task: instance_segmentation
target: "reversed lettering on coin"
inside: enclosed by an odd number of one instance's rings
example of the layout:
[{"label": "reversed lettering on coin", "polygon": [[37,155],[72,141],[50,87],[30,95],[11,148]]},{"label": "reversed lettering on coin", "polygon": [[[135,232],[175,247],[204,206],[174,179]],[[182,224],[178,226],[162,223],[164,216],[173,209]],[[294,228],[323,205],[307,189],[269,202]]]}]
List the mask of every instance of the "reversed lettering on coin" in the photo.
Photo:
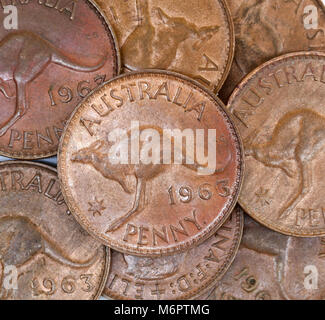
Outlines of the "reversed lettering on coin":
[{"label": "reversed lettering on coin", "polygon": [[231,262],[234,256],[240,241],[241,235],[242,211],[238,208],[236,208],[230,218],[219,230],[215,235],[197,247],[186,252],[163,257],[143,257],[133,256],[113,251],[112,268],[104,292],[109,297],[117,299],[183,299],[198,298],[209,293],[217,280],[221,278]]},{"label": "reversed lettering on coin", "polygon": [[325,267],[324,261],[322,257],[324,238],[300,238],[287,236],[273,231],[262,226],[247,216],[245,216],[245,221],[243,239],[236,258],[234,262],[223,279],[218,282],[215,292],[215,299],[270,300],[307,300],[311,299],[320,300],[324,299],[324,279],[320,276]]}]

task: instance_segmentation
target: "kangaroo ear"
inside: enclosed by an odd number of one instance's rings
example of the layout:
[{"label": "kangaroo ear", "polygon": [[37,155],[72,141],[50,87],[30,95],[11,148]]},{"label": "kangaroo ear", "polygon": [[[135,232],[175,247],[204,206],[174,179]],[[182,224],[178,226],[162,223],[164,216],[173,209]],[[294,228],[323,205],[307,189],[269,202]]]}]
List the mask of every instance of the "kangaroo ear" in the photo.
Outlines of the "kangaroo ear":
[{"label": "kangaroo ear", "polygon": [[156,8],[157,15],[159,19],[162,23],[167,24],[170,19],[170,17],[160,8]]}]

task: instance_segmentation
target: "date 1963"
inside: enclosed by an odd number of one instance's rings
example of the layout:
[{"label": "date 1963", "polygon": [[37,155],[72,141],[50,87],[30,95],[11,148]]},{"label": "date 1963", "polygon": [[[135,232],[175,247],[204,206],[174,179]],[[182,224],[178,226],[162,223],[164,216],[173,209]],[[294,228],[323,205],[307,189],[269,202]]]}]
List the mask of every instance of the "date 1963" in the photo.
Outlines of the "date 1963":
[{"label": "date 1963", "polygon": [[81,274],[79,278],[74,277],[70,276],[64,277],[61,281],[57,281],[49,277],[41,280],[36,278],[33,279],[30,284],[33,291],[33,296],[37,296],[43,295],[50,296],[54,294],[58,291],[56,290],[61,290],[66,294],[73,294],[76,290],[78,285],[83,292],[91,292],[96,287],[92,283],[93,274]]}]

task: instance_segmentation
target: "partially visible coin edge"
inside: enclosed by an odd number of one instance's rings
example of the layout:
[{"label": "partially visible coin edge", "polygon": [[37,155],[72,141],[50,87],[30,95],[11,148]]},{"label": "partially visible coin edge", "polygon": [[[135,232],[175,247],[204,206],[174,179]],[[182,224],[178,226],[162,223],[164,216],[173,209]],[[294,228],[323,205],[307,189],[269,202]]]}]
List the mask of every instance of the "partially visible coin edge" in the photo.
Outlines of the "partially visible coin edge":
[{"label": "partially visible coin edge", "polygon": [[[110,248],[107,247],[100,243],[103,248],[101,248],[104,252],[104,263],[102,263],[101,273],[102,275],[101,280],[99,283],[98,289],[95,294],[93,294],[89,300],[96,300],[101,296],[107,280],[109,274],[111,262],[111,252]],[[0,161],[0,170],[2,166],[13,165],[24,165],[36,167],[40,167],[54,173],[59,181],[57,170],[53,167],[44,163],[29,161],[11,160],[8,160],[4,161]],[[78,224],[77,220],[75,224]]]},{"label": "partially visible coin edge", "polygon": [[[235,121],[234,117],[231,111],[231,105],[233,101],[240,95],[241,91],[245,86],[245,85],[256,77],[260,70],[268,68],[289,59],[297,57],[297,58],[305,56],[310,57],[314,56],[316,57],[320,56],[325,59],[325,53],[318,51],[298,51],[295,52],[284,54],[274,58],[262,64],[246,75],[236,87],[230,96],[226,108],[231,114],[234,123]],[[272,224],[267,222],[267,219],[261,219],[255,215],[250,212],[243,202],[240,195],[238,201],[239,205],[243,208],[244,212],[248,214],[253,220],[274,231],[281,233],[285,235],[290,236],[305,238],[316,237],[320,237],[325,236],[325,226],[323,232],[305,233],[300,234],[290,231],[290,228],[276,228]],[[245,153],[245,148],[243,144],[244,152],[244,159],[246,158]]]},{"label": "partially visible coin edge", "polygon": [[[207,294],[209,296],[214,293],[215,287],[222,279],[231,266],[236,256],[240,246],[242,238],[244,226],[244,213],[242,209],[238,205],[231,214],[234,214],[236,220],[235,229],[236,229],[233,243],[225,260],[223,264],[218,268],[219,272],[204,285],[194,290],[190,293],[175,298],[175,300],[181,300],[185,299],[192,300],[196,300],[201,297]],[[132,300],[120,295],[112,293],[110,296],[107,292],[104,287],[103,296],[110,299],[119,300]],[[208,241],[209,239],[205,240]]]},{"label": "partially visible coin edge", "polygon": [[[83,0],[95,13],[104,26],[114,53],[114,57],[116,61],[114,62],[113,73],[114,77],[119,75],[121,71],[121,60],[119,44],[115,33],[109,21],[105,15],[99,7],[94,0]],[[51,151],[36,153],[27,153],[23,151],[12,152],[8,152],[0,149],[0,155],[3,156],[20,160],[33,160],[42,159],[53,156],[57,155],[58,151],[59,143],[58,141],[56,151]]]}]

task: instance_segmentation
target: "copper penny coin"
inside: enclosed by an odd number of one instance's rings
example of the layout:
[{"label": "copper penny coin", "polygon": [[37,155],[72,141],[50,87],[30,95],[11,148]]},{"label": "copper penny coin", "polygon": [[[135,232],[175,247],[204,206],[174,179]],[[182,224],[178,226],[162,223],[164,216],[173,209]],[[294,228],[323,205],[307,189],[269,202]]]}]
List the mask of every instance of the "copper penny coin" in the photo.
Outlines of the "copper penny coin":
[{"label": "copper penny coin", "polygon": [[246,170],[242,192],[239,200],[245,211],[258,221],[271,229],[290,235],[311,237],[325,235],[325,219],[324,208],[325,188],[323,176],[325,172],[323,148],[325,144],[325,114],[323,105],[325,96],[325,54],[314,52],[302,52],[282,56],[268,62],[253,72],[239,85],[230,98],[228,106],[232,113],[241,133],[244,142]]},{"label": "copper penny coin", "polygon": [[[74,108],[90,91],[105,81],[118,74],[119,68],[119,55],[115,37],[105,17],[101,14],[93,3],[87,0],[81,0],[77,2],[64,0],[52,1],[39,0],[41,1],[23,1],[17,4],[17,30],[0,29],[0,154],[13,158],[26,159],[33,159],[47,157],[57,153],[58,143],[65,124]],[[0,10],[0,22],[11,17]]]},{"label": "copper penny coin", "polygon": [[322,0],[306,0],[298,1],[266,0],[227,0],[234,22],[236,41],[234,61],[227,79],[218,96],[226,103],[231,93],[244,77],[246,75],[263,63],[282,54],[299,51],[304,51],[312,50],[325,51],[325,13],[321,8],[319,4]]},{"label": "copper penny coin", "polygon": [[216,234],[198,246],[186,252],[165,257],[152,258],[150,257],[139,257],[125,254],[113,251],[111,267],[109,275],[104,291],[104,295],[116,299],[141,299],[150,300],[157,299],[161,300],[172,299],[207,299],[211,293],[211,289],[222,277],[232,262],[238,249],[242,234],[243,224],[243,214],[240,208],[236,208],[226,223],[218,230]]},{"label": "copper penny coin", "polygon": [[0,163],[0,182],[1,186],[0,209],[0,299],[28,300],[33,299],[96,299],[100,295],[107,278],[110,256],[109,250],[91,237],[80,227],[68,210],[61,193],[56,171],[49,166],[28,162],[9,161]]},{"label": "copper penny coin", "polygon": [[189,78],[171,72],[153,71],[126,74],[107,83],[85,99],[76,109],[69,121],[60,144],[58,166],[64,196],[72,212],[84,228],[105,244],[119,251],[136,255],[160,256],[185,251],[208,238],[226,221],[235,204],[241,187],[243,165],[240,139],[235,128],[222,103],[204,88]]},{"label": "copper penny coin", "polygon": [[234,52],[234,29],[229,10],[224,0],[183,0],[95,0],[112,25],[117,35],[120,44],[122,60],[124,71],[137,71],[143,69],[162,69],[175,71],[189,76],[199,81],[212,90],[216,92],[221,88],[229,72]]},{"label": "copper penny coin", "polygon": [[235,300],[239,299],[246,300],[321,300],[325,299],[325,238],[300,238],[288,236],[275,232],[264,227],[257,223],[247,216],[245,216],[245,221],[243,239],[235,259],[225,276],[218,283],[215,292],[214,299],[221,300]]}]

